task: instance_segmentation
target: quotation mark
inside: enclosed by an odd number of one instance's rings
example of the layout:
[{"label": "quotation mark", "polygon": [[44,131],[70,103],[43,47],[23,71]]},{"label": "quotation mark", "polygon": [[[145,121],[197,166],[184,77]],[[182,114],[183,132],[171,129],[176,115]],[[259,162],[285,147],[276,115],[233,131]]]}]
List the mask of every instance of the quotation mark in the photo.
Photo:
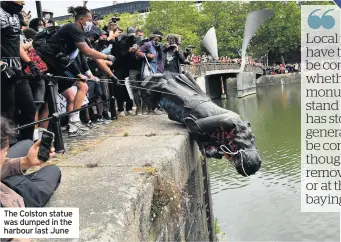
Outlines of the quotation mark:
[{"label": "quotation mark", "polygon": [[333,0],[335,4],[336,3],[341,9],[341,0]]},{"label": "quotation mark", "polygon": [[317,9],[313,11],[312,11],[309,16],[308,19],[308,24],[311,29],[317,29],[321,27],[321,26],[326,29],[332,29],[335,25],[335,19],[331,16],[326,14],[330,13],[328,12],[335,10],[333,9],[327,10],[326,13],[325,11],[321,17],[314,15],[313,14],[322,9]]}]

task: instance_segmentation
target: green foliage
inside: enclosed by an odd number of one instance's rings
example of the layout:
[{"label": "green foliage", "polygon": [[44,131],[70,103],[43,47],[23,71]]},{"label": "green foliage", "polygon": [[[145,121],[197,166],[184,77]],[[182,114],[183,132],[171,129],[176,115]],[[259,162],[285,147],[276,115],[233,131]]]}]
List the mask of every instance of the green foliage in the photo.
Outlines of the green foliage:
[{"label": "green foliage", "polygon": [[218,219],[216,218],[214,222],[214,228],[215,234],[220,234],[221,231],[220,230]]},{"label": "green foliage", "polygon": [[154,30],[158,30],[162,32],[165,37],[169,34],[177,34],[181,35],[181,45],[184,47],[191,45],[200,46],[200,37],[198,33],[200,26],[203,17],[193,4],[193,2],[180,1],[164,2],[155,1],[151,1],[151,11],[146,20],[144,28],[145,33],[148,37]]},{"label": "green foliage", "polygon": [[138,13],[132,13],[134,14],[127,13],[123,13],[119,14],[115,13],[111,13],[113,14],[106,15],[103,20],[100,21],[100,28],[104,27],[104,25],[109,23],[110,22],[112,17],[119,17],[120,19],[117,23],[125,32],[127,28],[131,26],[137,29],[137,28],[141,28],[144,24],[144,20],[142,16]]},{"label": "green foliage", "polygon": [[241,50],[244,28],[244,26],[248,12],[246,7],[248,4],[241,2],[204,2],[202,14],[204,15],[204,22],[201,23],[202,28],[200,29],[200,33],[203,37],[210,27],[214,26],[216,31],[218,43],[218,52],[220,56],[227,55],[231,57],[238,57],[238,50]]},{"label": "green foliage", "polygon": [[[119,14],[115,13],[105,16],[100,25],[101,28],[110,21],[111,18],[115,16],[120,17],[119,25],[124,31],[128,27],[141,28],[147,37],[155,30],[159,30],[164,33],[165,38],[169,34],[177,34],[181,35],[181,45],[183,48],[189,45],[193,45],[197,47],[194,51],[195,54],[201,54],[205,50],[201,45],[201,40],[208,30],[214,25],[217,35],[219,56],[239,57],[238,52],[241,49],[245,24],[248,13],[262,9],[270,9],[274,10],[274,14],[257,32],[253,38],[247,51],[250,54],[255,57],[261,57],[268,53],[274,53],[279,56],[286,56],[291,53],[299,51],[301,31],[301,5],[308,5],[315,4],[324,5],[335,4],[331,1],[322,1],[318,2],[310,1],[297,2],[291,1],[237,1],[233,2],[225,1],[203,1],[202,8],[200,12],[193,2],[185,1],[150,1],[150,12],[145,20],[139,13],[130,14],[128,13]],[[59,24],[66,23],[68,20],[58,22]]]},{"label": "green foliage", "polygon": [[74,19],[71,15],[68,19],[60,21],[56,21],[56,22],[60,27],[60,25],[68,23],[70,20],[70,22],[74,22]]}]

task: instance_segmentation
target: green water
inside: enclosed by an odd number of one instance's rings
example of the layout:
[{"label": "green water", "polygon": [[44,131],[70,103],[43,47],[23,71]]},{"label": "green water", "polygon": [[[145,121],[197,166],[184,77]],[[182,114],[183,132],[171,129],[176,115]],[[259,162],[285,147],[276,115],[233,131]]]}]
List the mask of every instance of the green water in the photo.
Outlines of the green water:
[{"label": "green water", "polygon": [[215,101],[221,106],[236,112],[244,119],[249,120],[256,138],[256,143],[263,161],[261,170],[254,176],[248,178],[240,177],[232,166],[227,164],[226,160],[210,160],[209,165],[212,188],[214,215],[218,218],[221,231],[225,233],[228,241],[340,241],[340,215],[336,213],[300,213],[300,206],[300,84],[293,84],[259,88],[257,88],[257,94],[240,99],[236,98],[236,91],[228,92],[228,99]]}]

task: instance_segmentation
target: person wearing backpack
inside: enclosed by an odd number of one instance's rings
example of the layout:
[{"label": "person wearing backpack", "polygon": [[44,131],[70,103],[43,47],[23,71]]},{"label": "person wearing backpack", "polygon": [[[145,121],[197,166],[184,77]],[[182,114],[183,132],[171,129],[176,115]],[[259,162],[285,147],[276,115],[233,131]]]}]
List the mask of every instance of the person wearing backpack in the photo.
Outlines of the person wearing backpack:
[{"label": "person wearing backpack", "polygon": [[[40,72],[27,55],[24,49],[20,44],[20,39],[21,29],[19,16],[24,4],[24,1],[1,1],[0,15],[1,23],[1,50],[0,54],[1,64],[1,111],[2,115],[14,121],[15,121],[15,109],[18,108],[21,113],[19,123],[20,126],[29,123],[34,122],[36,108],[29,82],[24,76],[22,70],[22,63],[30,69],[33,75],[34,79],[40,78]],[[21,131],[21,138],[33,140],[33,135],[34,127],[32,126]]]},{"label": "person wearing backpack", "polygon": [[[68,11],[74,17],[75,23],[68,23],[59,28],[51,37],[47,38],[46,43],[41,44],[39,47],[35,47],[41,57],[48,66],[48,72],[56,76],[70,77],[67,73],[67,68],[71,66],[80,52],[93,59],[97,59],[108,60],[113,62],[115,61],[115,57],[111,55],[106,55],[91,48],[90,48],[86,42],[86,38],[85,33],[91,30],[92,24],[92,14],[87,8],[79,6],[80,7],[69,7]],[[81,108],[88,89],[85,79],[79,76],[79,81],[70,81],[73,79],[58,79],[58,92],[63,94],[68,89],[74,85],[77,86],[77,92],[74,99],[67,97],[68,103],[69,111],[76,110]],[[81,122],[79,116],[79,112],[75,112],[69,115],[69,121],[70,132],[77,133],[84,127]],[[110,79],[114,82],[117,82],[117,78],[113,75]],[[33,44],[35,46],[35,40]]]}]

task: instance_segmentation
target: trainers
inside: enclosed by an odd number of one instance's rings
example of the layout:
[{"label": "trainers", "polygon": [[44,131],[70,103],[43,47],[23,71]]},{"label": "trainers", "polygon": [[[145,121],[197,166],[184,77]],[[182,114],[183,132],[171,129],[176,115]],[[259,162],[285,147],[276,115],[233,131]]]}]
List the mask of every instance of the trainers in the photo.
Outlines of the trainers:
[{"label": "trainers", "polygon": [[153,109],[155,110],[149,112],[148,114],[151,115],[160,115],[164,114],[164,113],[156,108],[157,109]]},{"label": "trainers", "polygon": [[82,124],[79,120],[78,122],[71,122],[69,123],[75,126],[81,130],[84,131],[89,131],[90,129]]},{"label": "trainers", "polygon": [[118,114],[122,117],[126,116],[124,111],[123,111]]},{"label": "trainers", "polygon": [[95,124],[90,120],[89,121],[86,125],[86,127],[88,127],[90,129],[98,128],[99,126]]},{"label": "trainers", "polygon": [[61,131],[63,132],[67,132],[69,129],[69,125],[65,125],[67,126],[61,126]]},{"label": "trainers", "polygon": [[110,124],[111,122],[111,120],[108,120],[102,117],[101,119],[98,119],[98,122],[102,124]]},{"label": "trainers", "polygon": [[72,124],[69,124],[68,136],[70,137],[74,137],[84,135],[84,133],[81,129],[76,126]]},{"label": "trainers", "polygon": [[130,115],[134,115],[133,111],[131,110],[126,112],[128,113],[126,114]]},{"label": "trainers", "polygon": [[108,111],[103,111],[103,115],[102,113],[104,119],[109,120],[110,120],[111,115],[110,115]]}]

